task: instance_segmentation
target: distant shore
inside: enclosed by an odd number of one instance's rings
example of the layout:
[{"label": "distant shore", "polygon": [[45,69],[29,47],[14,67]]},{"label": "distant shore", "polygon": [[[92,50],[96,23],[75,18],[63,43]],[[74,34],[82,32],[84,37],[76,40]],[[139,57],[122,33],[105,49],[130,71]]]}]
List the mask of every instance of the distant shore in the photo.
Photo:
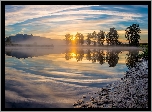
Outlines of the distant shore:
[{"label": "distant shore", "polygon": [[85,45],[79,46],[75,46],[61,45],[35,45],[37,46],[31,45],[21,45],[17,46],[5,46],[5,48],[15,48],[22,47],[22,48],[26,47],[30,48],[31,46],[31,48],[36,47],[37,49],[37,47],[41,48],[42,47],[47,47],[45,48],[49,47],[62,48],[60,49],[65,48],[84,48],[95,49],[93,48],[100,49],[127,49],[125,50],[130,49],[128,50],[133,49],[141,49],[142,51],[142,48],[141,47],[129,46],[106,46],[108,45],[100,46],[89,46]]}]

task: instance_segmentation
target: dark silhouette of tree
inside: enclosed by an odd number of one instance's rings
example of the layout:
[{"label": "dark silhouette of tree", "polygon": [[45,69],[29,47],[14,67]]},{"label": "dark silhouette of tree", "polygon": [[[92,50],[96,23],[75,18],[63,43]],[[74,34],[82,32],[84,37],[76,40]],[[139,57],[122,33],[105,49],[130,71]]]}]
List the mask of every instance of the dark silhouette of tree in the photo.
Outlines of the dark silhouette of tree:
[{"label": "dark silhouette of tree", "polygon": [[105,37],[105,32],[104,32],[100,30],[100,31],[97,35],[98,40],[97,41],[99,45],[99,46],[103,45]]},{"label": "dark silhouette of tree", "polygon": [[83,34],[80,34],[80,44],[83,45],[84,43],[84,38]]},{"label": "dark silhouette of tree", "polygon": [[76,45],[83,45],[84,43],[84,38],[83,34],[77,32],[77,34],[75,36],[75,41]]},{"label": "dark silhouette of tree", "polygon": [[131,68],[136,66],[136,62],[138,62],[139,56],[139,51],[138,50],[134,51],[136,50],[130,50],[128,54],[125,55],[127,55],[126,62],[126,67],[127,65],[128,69],[132,69]]},{"label": "dark silhouette of tree", "polygon": [[6,37],[5,45],[11,45],[12,43],[11,38],[10,37]]},{"label": "dark silhouette of tree", "polygon": [[77,32],[76,36],[75,34],[75,39],[76,45],[80,45],[81,35],[82,34]]},{"label": "dark silhouette of tree", "polygon": [[116,30],[114,29],[116,28],[110,28],[110,32],[106,35],[106,40],[108,45],[119,45],[120,43],[118,40],[119,35],[118,34]]},{"label": "dark silhouette of tree", "polygon": [[65,37],[66,45],[69,45],[71,42],[71,35],[70,34],[66,34]]},{"label": "dark silhouette of tree", "polygon": [[96,46],[97,34],[95,31],[92,33],[92,37],[93,41],[92,41],[94,46]]},{"label": "dark silhouette of tree", "polygon": [[89,44],[90,46],[91,42],[92,34],[90,33],[88,33],[86,41],[88,46]]},{"label": "dark silhouette of tree", "polygon": [[107,51],[106,60],[107,63],[108,61],[109,67],[115,67],[118,62],[119,59],[118,54],[122,51],[110,50],[112,51]]},{"label": "dark silhouette of tree", "polygon": [[141,33],[140,30],[141,32],[139,25],[140,24],[132,24],[131,26],[127,27],[125,31],[126,31],[125,38],[127,38],[128,42],[129,40],[129,45],[132,46],[139,46],[139,41],[140,37],[139,33]]}]

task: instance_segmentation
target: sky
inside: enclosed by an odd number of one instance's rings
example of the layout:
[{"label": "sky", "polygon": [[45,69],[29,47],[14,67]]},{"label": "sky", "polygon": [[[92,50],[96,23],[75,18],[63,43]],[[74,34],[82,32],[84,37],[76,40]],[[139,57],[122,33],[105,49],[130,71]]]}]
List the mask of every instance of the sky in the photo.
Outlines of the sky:
[{"label": "sky", "polygon": [[125,29],[131,25],[135,23],[139,24],[141,30],[140,34],[141,38],[140,42],[148,42],[148,5],[6,5],[5,8],[5,37],[7,37],[11,35],[22,34],[32,34],[35,36],[39,36],[54,39],[64,39],[66,34],[69,33],[72,35],[76,35],[77,32],[82,33],[86,40],[86,35],[95,31],[98,33],[101,30],[105,31],[106,35],[109,32],[110,28],[114,27],[118,32],[119,36],[119,40],[124,43],[128,43],[128,41],[126,41],[125,34]]}]

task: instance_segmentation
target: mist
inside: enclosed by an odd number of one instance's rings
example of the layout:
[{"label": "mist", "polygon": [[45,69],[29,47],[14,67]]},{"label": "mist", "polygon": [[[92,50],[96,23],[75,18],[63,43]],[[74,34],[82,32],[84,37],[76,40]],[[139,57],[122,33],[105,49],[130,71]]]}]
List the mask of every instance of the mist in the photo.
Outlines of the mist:
[{"label": "mist", "polygon": [[16,44],[21,44],[25,45],[26,44],[32,44],[36,43],[38,45],[52,45],[52,44],[56,46],[61,45],[65,45],[65,44],[64,40],[59,39],[55,39],[43,38],[29,38],[31,39],[27,39],[22,41],[14,42]]}]

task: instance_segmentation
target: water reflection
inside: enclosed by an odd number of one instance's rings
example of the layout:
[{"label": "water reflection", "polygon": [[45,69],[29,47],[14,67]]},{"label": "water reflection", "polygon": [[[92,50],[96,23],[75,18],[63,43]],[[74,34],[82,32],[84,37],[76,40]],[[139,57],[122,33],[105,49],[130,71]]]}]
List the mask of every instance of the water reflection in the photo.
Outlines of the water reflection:
[{"label": "water reflection", "polygon": [[91,63],[95,63],[97,62],[102,65],[103,64],[106,62],[108,62],[110,68],[111,67],[115,67],[118,62],[119,58],[119,53],[121,53],[121,50],[106,50],[106,52],[103,51],[105,50],[97,49],[88,49],[84,51],[83,49],[76,50],[76,52],[74,53],[68,49],[67,51],[66,49],[65,58],[66,60],[70,60],[72,58],[76,58],[77,62],[79,61],[83,61],[82,60],[84,56],[84,52],[86,52],[86,59],[88,60],[93,62]]},{"label": "water reflection", "polygon": [[118,54],[122,52],[119,50],[111,50],[107,52],[106,58],[106,62],[108,62],[110,68],[111,67],[115,67],[118,62],[119,59]]},{"label": "water reflection", "polygon": [[[34,48],[26,49],[19,48],[7,49],[5,48],[5,80],[6,85],[5,90],[5,98],[6,102],[10,102],[21,101],[22,98],[24,103],[26,98],[31,99],[31,108],[33,104],[39,106],[38,104],[33,102],[41,102],[41,104],[45,105],[47,104],[42,101],[49,102],[53,108],[55,103],[60,107],[68,107],[72,103],[80,96],[84,93],[88,93],[91,91],[97,91],[98,88],[104,87],[108,84],[121,78],[127,70],[126,64],[131,67],[132,67],[133,60],[137,60],[135,55],[139,53],[137,50],[124,50],[121,55],[121,50],[113,50],[102,48],[104,49],[93,49],[95,48],[90,49],[86,48],[82,49],[78,48],[70,48],[72,49],[61,47],[50,49]],[[30,57],[35,57],[37,56],[41,56],[36,58],[29,58]],[[29,59],[20,59],[18,58],[27,58]],[[127,57],[125,61],[126,55]]]},{"label": "water reflection", "polygon": [[[86,51],[82,50],[84,49],[76,50],[76,52],[74,53],[68,49],[67,51],[66,49],[65,58],[66,60],[70,60],[72,58],[76,58],[77,62],[79,61],[83,61],[82,60],[84,56],[84,52],[86,53],[86,58],[88,61],[92,61],[92,63],[100,62],[98,63],[101,64],[101,65],[105,63],[106,61],[109,65],[109,67],[115,67],[117,65],[119,58],[119,54],[123,52],[122,51],[117,49],[118,50],[106,50],[106,52],[103,51],[105,50],[95,49],[91,49],[93,50],[89,49],[85,50]],[[139,56],[138,58],[139,52],[139,50],[128,50],[129,53],[126,54],[126,61],[125,59],[126,65],[128,68],[129,69],[133,67],[135,67],[137,61],[138,63],[139,59]]]},{"label": "water reflection", "polygon": [[103,51],[104,50],[99,50],[93,49],[92,51],[89,49],[87,50],[86,59],[90,61],[91,59],[92,63],[98,62],[102,65],[104,62],[105,64],[105,56],[103,55],[105,55]]},{"label": "water reflection", "polygon": [[75,58],[77,62],[79,61],[83,61],[82,60],[84,56],[84,50],[82,49],[76,49],[74,53],[72,52],[68,49],[66,49],[65,54],[65,59],[68,60],[72,58]]},{"label": "water reflection", "polygon": [[126,54],[127,56],[126,63],[126,67],[127,65],[128,69],[132,69],[131,68],[136,66],[136,61],[137,63],[139,59],[138,54],[139,56],[139,50],[133,51],[135,50],[130,50],[128,54]]},{"label": "water reflection", "polygon": [[47,55],[54,52],[52,52],[53,50],[53,48],[47,48],[43,49],[39,48],[13,48],[15,49],[11,48],[13,49],[10,48],[9,49],[5,49],[5,54],[8,56],[10,56],[18,58],[18,59],[22,58],[26,59],[24,58],[30,58],[40,56]]},{"label": "water reflection", "polygon": [[[39,49],[35,48],[31,49],[27,48],[29,49],[6,49],[5,52],[6,55],[18,58],[18,59],[23,58],[30,58],[44,55],[55,54],[61,54],[61,52],[66,51],[64,52],[65,56],[64,58],[67,60],[73,59],[74,57],[77,62],[85,60],[91,61],[93,63],[100,63],[98,64],[102,65],[107,62],[109,65],[109,67],[115,67],[117,64],[119,60],[119,54],[122,53],[122,50],[108,49],[107,50],[101,49],[63,49],[60,51],[56,49]],[[126,60],[125,60],[127,68],[129,69],[135,66],[135,63],[139,61],[138,60],[139,50],[128,50],[128,53],[126,55]]]}]

